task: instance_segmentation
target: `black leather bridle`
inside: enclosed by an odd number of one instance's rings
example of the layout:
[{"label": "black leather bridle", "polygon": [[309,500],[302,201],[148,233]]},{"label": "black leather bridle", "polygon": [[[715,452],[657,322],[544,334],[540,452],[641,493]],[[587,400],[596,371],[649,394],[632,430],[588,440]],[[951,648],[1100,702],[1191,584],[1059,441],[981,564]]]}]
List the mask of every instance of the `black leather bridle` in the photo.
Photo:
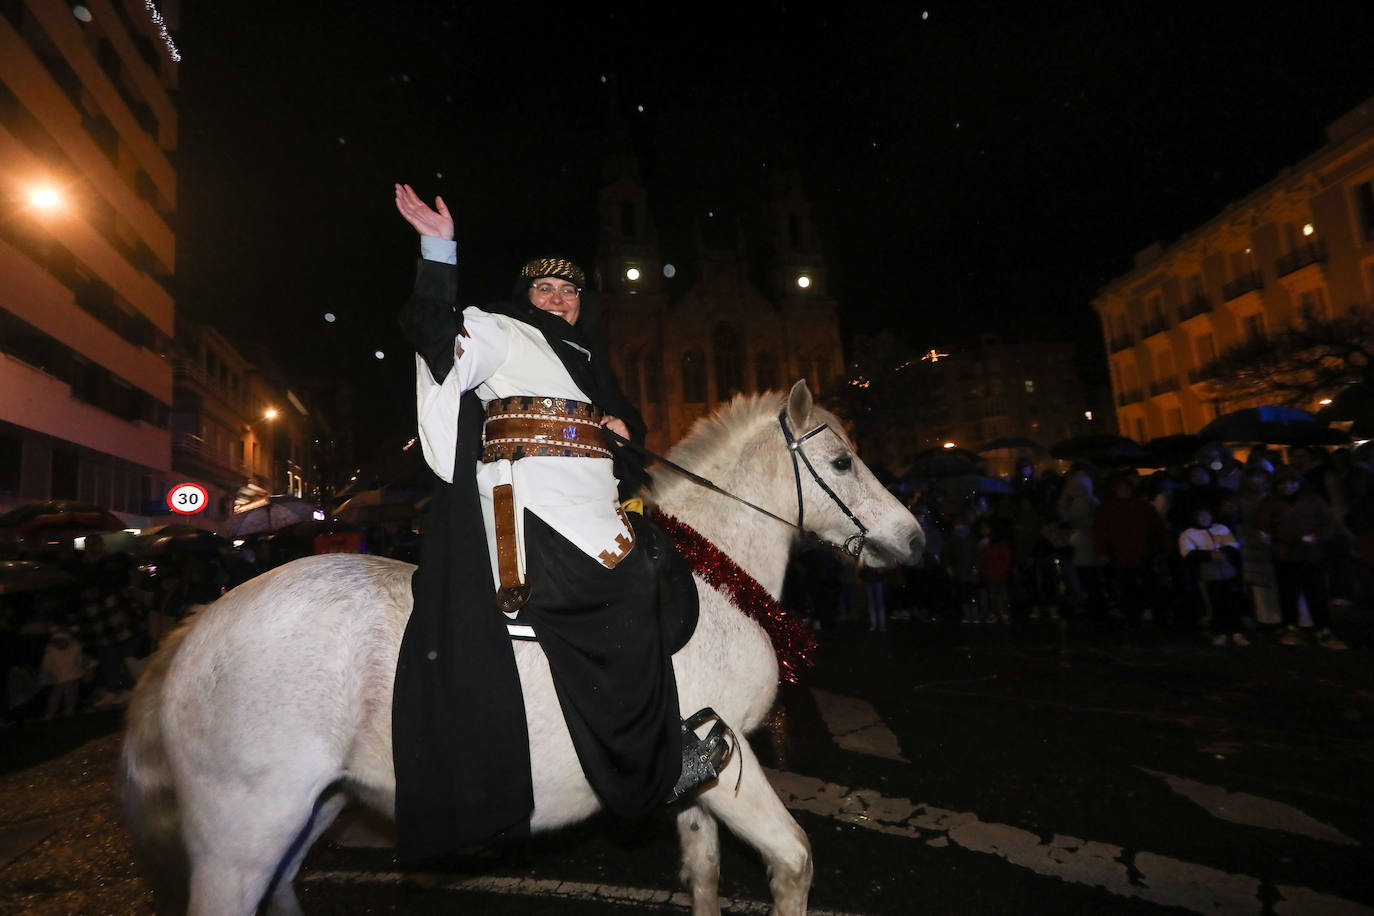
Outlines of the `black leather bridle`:
[{"label": "black leather bridle", "polygon": [[[801,447],[803,443],[829,428],[827,424],[823,424],[798,437],[794,437],[787,422],[785,408],[778,418],[791,458],[797,494],[798,516],[796,523],[791,522],[766,509],[725,490],[707,479],[658,454],[651,451],[610,430],[606,430],[613,439],[637,453],[663,464],[700,486],[737,501],[783,524],[796,529],[803,535],[827,546],[835,548],[857,560],[860,556],[865,544],[868,530],[849,508],[818,474]],[[836,544],[804,528],[804,507],[798,458],[805,464],[813,479],[820,488],[857,528],[857,533],[846,539],[843,544]]]},{"label": "black leather bridle", "polygon": [[801,447],[804,442],[828,429],[828,424],[823,424],[798,437],[794,437],[787,421],[785,408],[779,415],[778,420],[791,455],[797,494],[798,518],[795,526],[801,531],[824,543],[831,543],[812,532],[807,532],[804,523],[804,505],[798,457],[804,465],[817,485],[858,529],[857,533],[847,538],[842,545],[832,545],[858,560],[866,541],[867,529],[844,502],[819,475]]}]

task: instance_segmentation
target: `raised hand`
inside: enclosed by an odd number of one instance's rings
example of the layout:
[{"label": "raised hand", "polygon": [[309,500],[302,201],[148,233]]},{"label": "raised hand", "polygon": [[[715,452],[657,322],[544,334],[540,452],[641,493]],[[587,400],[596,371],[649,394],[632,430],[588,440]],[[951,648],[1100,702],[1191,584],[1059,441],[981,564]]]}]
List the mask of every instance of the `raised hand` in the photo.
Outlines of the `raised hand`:
[{"label": "raised hand", "polygon": [[433,209],[424,203],[408,184],[395,184],[395,200],[398,211],[421,235],[437,237],[451,241],[454,237],[454,223],[449,211],[441,196],[436,198],[435,203],[437,209]]}]

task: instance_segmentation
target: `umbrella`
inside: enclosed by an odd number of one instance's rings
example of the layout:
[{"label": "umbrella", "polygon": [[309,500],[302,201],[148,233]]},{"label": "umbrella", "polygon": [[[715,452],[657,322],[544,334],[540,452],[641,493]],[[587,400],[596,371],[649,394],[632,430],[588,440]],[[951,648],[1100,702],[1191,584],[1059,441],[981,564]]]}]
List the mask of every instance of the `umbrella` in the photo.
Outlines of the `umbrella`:
[{"label": "umbrella", "polygon": [[985,443],[977,448],[976,452],[980,454],[993,451],[1011,449],[1027,449],[1040,450],[1044,447],[1039,443],[1023,436],[1002,436]]},{"label": "umbrella", "polygon": [[248,506],[236,511],[226,522],[221,530],[224,535],[231,537],[276,530],[297,522],[313,519],[318,507],[296,496],[272,496],[263,501]]},{"label": "umbrella", "polygon": [[1184,433],[1158,437],[1145,443],[1144,448],[1156,460],[1158,468],[1174,465],[1187,465],[1194,461],[1204,440],[1195,434]]},{"label": "umbrella", "polygon": [[427,490],[398,486],[381,488],[359,492],[340,504],[335,511],[336,516],[350,522],[361,524],[381,523],[395,521],[403,521],[416,515],[415,502],[424,496]]},{"label": "umbrella", "polygon": [[75,582],[75,577],[61,568],[33,561],[11,560],[0,562],[0,596],[44,590],[69,585]]},{"label": "umbrella", "polygon": [[1310,444],[1338,444],[1349,441],[1349,436],[1331,428],[1312,414],[1297,408],[1278,406],[1261,406],[1234,411],[1220,416],[1198,431],[1201,438],[1212,441],[1295,445]]},{"label": "umbrella", "polygon": [[1098,434],[1075,437],[1058,442],[1049,450],[1053,458],[1064,460],[1087,460],[1108,466],[1127,466],[1140,462],[1147,463],[1153,460],[1153,456],[1134,440],[1123,436]]},{"label": "umbrella", "polygon": [[1374,436],[1374,382],[1360,382],[1343,390],[1332,399],[1332,403],[1316,412],[1316,418],[1326,422],[1339,421],[1344,429],[1344,423],[1349,423],[1349,432],[1356,438],[1364,439]]},{"label": "umbrella", "polygon": [[139,553],[162,554],[205,552],[229,547],[231,542],[210,531],[189,525],[167,524],[144,529],[134,540],[134,550]]},{"label": "umbrella", "polygon": [[278,529],[273,533],[278,536],[311,539],[321,534],[344,533],[359,532],[363,529],[337,517],[323,520],[307,519]]},{"label": "umbrella", "polygon": [[942,449],[929,449],[917,455],[907,473],[907,477],[952,477],[978,472],[977,463],[980,459],[978,455],[965,449],[956,448]]},{"label": "umbrella", "polygon": [[21,506],[0,517],[0,528],[16,529],[27,536],[41,535],[54,530],[87,531],[118,531],[127,526],[120,518],[102,507],[93,504],[63,499],[53,499]]}]

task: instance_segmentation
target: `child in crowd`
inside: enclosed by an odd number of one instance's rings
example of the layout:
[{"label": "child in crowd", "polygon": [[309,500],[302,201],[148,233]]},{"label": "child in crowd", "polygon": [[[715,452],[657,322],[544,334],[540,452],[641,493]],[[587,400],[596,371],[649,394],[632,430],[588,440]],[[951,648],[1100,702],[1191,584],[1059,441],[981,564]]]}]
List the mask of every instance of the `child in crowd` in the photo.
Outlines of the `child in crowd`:
[{"label": "child in crowd", "polygon": [[1194,509],[1193,526],[1184,530],[1179,537],[1180,554],[1194,570],[1210,614],[1213,646],[1225,646],[1229,642],[1237,646],[1248,646],[1248,641],[1241,631],[1241,618],[1235,583],[1239,571],[1240,555],[1238,541],[1227,526],[1214,522],[1211,509],[1205,506]]},{"label": "child in crowd", "polygon": [[979,578],[979,595],[988,623],[1010,623],[1008,584],[1013,566],[1013,547],[1004,525],[996,524],[994,520],[984,519],[978,522],[979,548],[977,567]]},{"label": "child in crowd", "polygon": [[85,669],[85,660],[81,644],[74,637],[69,629],[58,627],[53,630],[47,643],[41,665],[43,683],[51,684],[52,688],[47,703],[44,718],[51,719],[60,712],[64,716],[72,715],[76,710],[81,682]]}]

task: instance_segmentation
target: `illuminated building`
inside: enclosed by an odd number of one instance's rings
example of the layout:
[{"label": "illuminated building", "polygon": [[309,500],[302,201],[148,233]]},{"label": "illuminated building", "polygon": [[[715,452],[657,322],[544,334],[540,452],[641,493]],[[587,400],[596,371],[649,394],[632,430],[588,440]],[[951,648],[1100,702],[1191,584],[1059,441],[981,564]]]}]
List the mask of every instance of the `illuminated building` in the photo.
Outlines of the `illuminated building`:
[{"label": "illuminated building", "polygon": [[[176,241],[171,222],[177,200],[177,176],[169,155],[176,148],[178,117],[170,94],[177,86],[176,51],[146,3],[109,0],[74,6],[62,0],[12,0],[0,4],[0,311],[0,506],[50,497],[80,498],[135,516],[162,500],[171,481],[169,414],[172,400],[172,370],[167,358],[174,331],[173,279]],[[175,5],[162,13],[175,23]]]},{"label": "illuminated building", "polygon": [[[621,156],[610,161],[599,195],[598,284],[606,300],[608,328],[615,368],[627,395],[640,408],[649,427],[648,448],[661,452],[683,437],[693,423],[738,393],[787,388],[804,377],[816,397],[830,396],[844,383],[844,361],[835,300],[828,296],[826,264],[810,216],[810,206],[795,175],[780,175],[771,182],[761,214],[738,215],[726,204],[702,204],[693,220],[693,243],[682,246],[683,259],[665,258],[633,157]],[[741,228],[748,216],[759,237],[745,238]]]},{"label": "illuminated building", "polygon": [[1220,413],[1254,404],[1244,401],[1216,403],[1210,387],[1216,357],[1238,343],[1294,325],[1307,312],[1321,319],[1374,302],[1374,102],[1373,98],[1330,125],[1325,146],[1171,244],[1155,243],[1134,256],[1134,268],[1105,286],[1094,301],[1105,340],[1120,432],[1141,441],[1172,434],[1196,431]]}]

